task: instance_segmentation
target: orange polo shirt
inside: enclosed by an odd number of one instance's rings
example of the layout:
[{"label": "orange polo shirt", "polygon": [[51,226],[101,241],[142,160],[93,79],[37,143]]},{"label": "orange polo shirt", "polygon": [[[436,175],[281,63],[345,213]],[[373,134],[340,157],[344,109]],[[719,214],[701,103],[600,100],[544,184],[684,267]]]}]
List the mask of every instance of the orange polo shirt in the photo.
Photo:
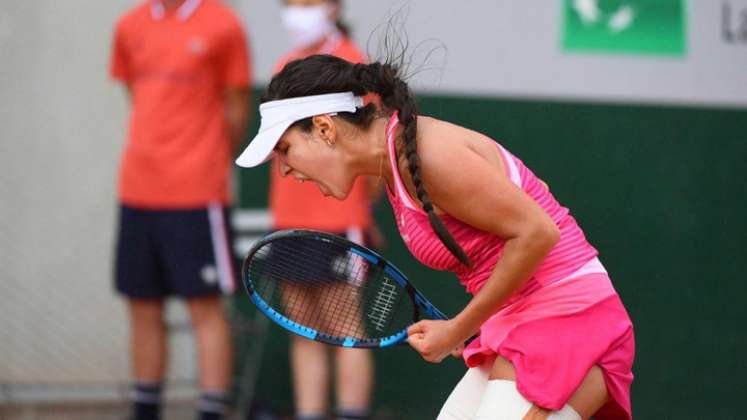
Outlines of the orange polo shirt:
[{"label": "orange polo shirt", "polygon": [[119,198],[126,205],[150,208],[181,208],[200,207],[212,202],[229,203],[228,181],[233,153],[224,111],[224,99],[227,88],[246,88],[250,83],[250,64],[246,37],[238,18],[217,0],[185,0],[177,10],[166,11],[158,0],[144,2],[120,18],[115,29],[110,71],[112,77],[131,87],[131,110],[128,134],[119,172]]},{"label": "orange polo shirt", "polygon": [[[372,224],[370,197],[365,177],[358,177],[347,199],[343,201],[323,196],[314,182],[301,183],[290,177],[281,177],[275,161],[272,162],[269,200],[275,229],[298,228],[317,229],[335,232],[343,232],[351,228],[367,229]],[[366,62],[365,57],[349,38],[336,35],[328,39],[316,54],[330,54],[352,62]],[[300,52],[294,51],[280,59],[273,72],[278,73],[289,61],[305,57]]]}]

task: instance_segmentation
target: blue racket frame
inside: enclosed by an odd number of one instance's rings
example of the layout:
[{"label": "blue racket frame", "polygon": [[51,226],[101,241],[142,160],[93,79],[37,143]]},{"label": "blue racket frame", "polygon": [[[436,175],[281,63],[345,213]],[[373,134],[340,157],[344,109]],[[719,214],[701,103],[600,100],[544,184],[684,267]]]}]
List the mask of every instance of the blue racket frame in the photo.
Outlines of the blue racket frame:
[{"label": "blue racket frame", "polygon": [[267,243],[283,238],[297,238],[301,237],[331,242],[340,245],[347,246],[349,250],[367,260],[371,263],[380,267],[405,289],[414,304],[413,324],[423,318],[421,314],[431,319],[444,320],[449,319],[430,302],[411,284],[400,270],[376,252],[339,236],[320,231],[301,229],[290,229],[275,232],[265,236],[255,243],[247,254],[242,267],[242,271],[245,289],[250,299],[259,310],[272,321],[288,331],[311,340],[344,347],[359,348],[380,348],[392,346],[404,343],[407,339],[407,332],[406,328],[392,335],[376,339],[357,339],[353,337],[338,338],[323,334],[316,330],[297,323],[276,311],[256,292],[249,274],[249,264],[257,251]]}]

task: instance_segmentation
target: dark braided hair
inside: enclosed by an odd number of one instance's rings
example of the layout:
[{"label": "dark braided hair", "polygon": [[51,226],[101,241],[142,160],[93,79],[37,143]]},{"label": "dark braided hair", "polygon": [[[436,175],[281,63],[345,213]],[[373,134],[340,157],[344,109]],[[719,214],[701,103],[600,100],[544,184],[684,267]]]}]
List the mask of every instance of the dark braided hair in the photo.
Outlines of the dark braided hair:
[{"label": "dark braided hair", "polygon": [[[419,200],[428,216],[431,227],[448,250],[464,265],[471,267],[471,261],[436,214],[421,177],[416,138],[418,113],[416,101],[407,83],[400,78],[398,70],[395,66],[386,63],[354,64],[330,55],[316,55],[293,61],[285,66],[282,71],[273,77],[267,90],[262,97],[262,102],[304,96],[350,91],[357,95],[362,96],[370,92],[377,94],[380,98],[385,112],[397,111],[400,123],[403,127],[403,142],[409,170]],[[373,102],[353,113],[342,112],[337,115],[362,128],[368,127],[373,120],[377,110]],[[294,123],[306,131],[310,130],[312,125],[311,117]]]}]

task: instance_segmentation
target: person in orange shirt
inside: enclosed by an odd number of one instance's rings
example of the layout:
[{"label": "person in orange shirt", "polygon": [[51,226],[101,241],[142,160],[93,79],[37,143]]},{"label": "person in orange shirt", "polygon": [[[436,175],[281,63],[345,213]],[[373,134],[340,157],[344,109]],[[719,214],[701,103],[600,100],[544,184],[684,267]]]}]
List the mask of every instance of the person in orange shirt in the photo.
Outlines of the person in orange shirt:
[{"label": "person in orange shirt", "polygon": [[[375,242],[380,240],[371,215],[372,200],[381,190],[374,181],[359,179],[346,200],[340,201],[324,196],[312,182],[306,184],[281,176],[277,167],[272,167],[269,202],[273,218],[274,229],[303,228],[322,230],[338,234],[359,243],[371,245],[371,238]],[[316,54],[330,54],[352,62],[365,62],[366,58],[349,37],[347,28],[339,22],[341,4],[340,0],[287,0],[282,13],[282,21],[290,36],[294,49],[280,60],[275,67],[274,73],[278,72],[290,61]],[[291,336],[290,353],[296,415],[299,420],[327,419],[328,384],[330,372],[328,348],[322,344],[296,336]],[[373,360],[370,350],[334,348],[336,402],[335,419],[368,419],[374,373]]]},{"label": "person in orange shirt", "polygon": [[246,37],[237,17],[217,0],[146,0],[123,15],[115,26],[110,75],[126,86],[131,102],[129,129],[119,172],[118,196],[121,203],[115,267],[115,288],[126,297],[130,316],[132,365],[134,372],[133,415],[135,420],[160,419],[160,398],[166,363],[166,331],[163,319],[164,299],[172,294],[185,299],[195,333],[200,377],[199,418],[203,420],[221,419],[226,408],[231,375],[231,343],[228,323],[222,307],[221,292],[233,292],[235,269],[229,246],[227,216],[229,202],[228,181],[232,157],[247,126],[249,103],[250,67]]}]

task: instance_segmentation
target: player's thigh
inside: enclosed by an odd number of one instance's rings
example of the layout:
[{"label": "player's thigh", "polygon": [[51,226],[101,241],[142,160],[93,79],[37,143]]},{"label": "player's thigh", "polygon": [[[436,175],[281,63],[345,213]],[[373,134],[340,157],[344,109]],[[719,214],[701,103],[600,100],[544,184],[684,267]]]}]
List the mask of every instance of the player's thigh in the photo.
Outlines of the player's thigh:
[{"label": "player's thigh", "polygon": [[496,379],[509,380],[516,381],[516,371],[512,363],[507,359],[499,355],[496,357],[490,370],[489,377],[490,380]]},{"label": "player's thigh", "polygon": [[[598,411],[607,401],[609,397],[601,368],[595,365],[589,371],[582,382],[572,395],[567,404],[584,420],[588,419]],[[522,420],[537,420],[552,419],[558,417],[558,412],[552,411],[533,405]],[[562,413],[559,418],[565,418]],[[566,408],[560,412],[565,412]]]},{"label": "player's thigh", "polygon": [[[601,368],[595,365],[590,370],[584,378],[582,382],[567,402],[583,419],[588,419],[608,401],[609,397],[608,392]],[[516,372],[512,363],[507,359],[500,356],[497,356],[490,372],[490,379],[516,380]],[[534,405],[523,419],[528,420],[539,420],[546,419],[552,412],[543,408]]]},{"label": "player's thigh", "polygon": [[436,420],[472,420],[474,417],[479,407],[487,386],[491,370],[491,366],[487,365],[469,368],[463,377],[452,391],[443,405]]},{"label": "player's thigh", "polygon": [[583,419],[587,419],[599,410],[609,399],[609,395],[602,369],[598,366],[594,365],[587,374],[581,384],[572,395],[568,403]]}]

